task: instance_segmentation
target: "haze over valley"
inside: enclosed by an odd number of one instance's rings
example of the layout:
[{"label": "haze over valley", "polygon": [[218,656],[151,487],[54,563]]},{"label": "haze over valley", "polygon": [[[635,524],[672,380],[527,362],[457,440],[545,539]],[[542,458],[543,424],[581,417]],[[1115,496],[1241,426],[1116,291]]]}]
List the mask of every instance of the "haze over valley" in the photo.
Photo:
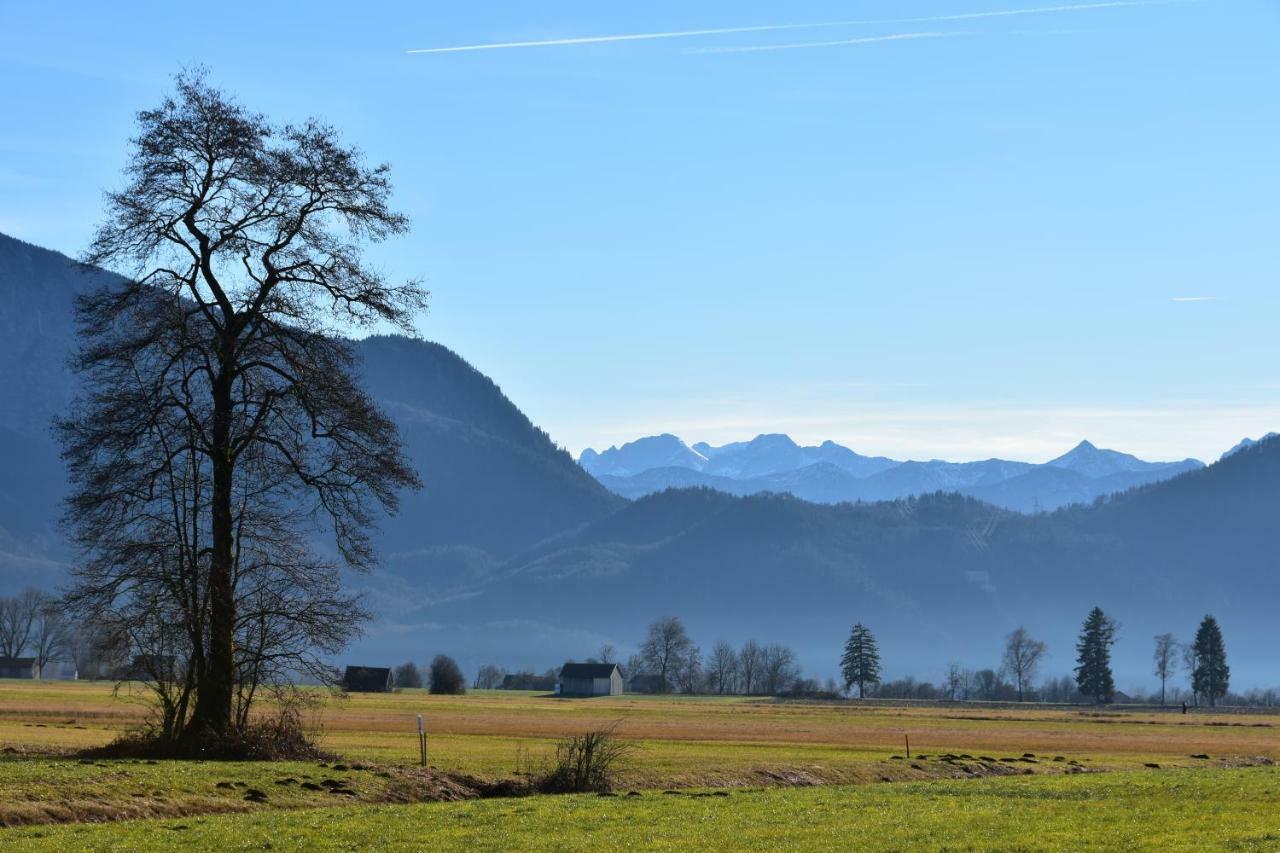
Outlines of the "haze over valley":
[{"label": "haze over valley", "polygon": [[[1245,441],[1208,466],[1196,460],[1150,462],[1083,443],[1050,462],[901,462],[864,456],[832,443],[803,448],[779,434],[718,448],[659,435],[575,460],[522,413],[494,382],[442,345],[394,336],[375,336],[356,342],[367,388],[397,422],[425,488],[405,495],[401,512],[380,524],[378,571],[347,580],[365,591],[375,618],[346,658],[397,656],[406,643],[447,648],[470,670],[492,660],[540,671],[560,660],[588,657],[604,644],[632,650],[652,619],[678,613],[701,643],[783,642],[794,648],[805,672],[819,678],[835,672],[834,654],[853,612],[874,617],[889,675],[935,678],[951,659],[982,666],[997,662],[1004,634],[1026,622],[1050,645],[1045,673],[1068,672],[1080,616],[1100,602],[1123,623],[1115,662],[1122,689],[1148,684],[1149,635],[1189,631],[1208,608],[1226,625],[1239,684],[1270,684],[1272,603],[1280,592],[1274,557],[1280,550],[1280,440]],[[76,560],[57,523],[66,479],[47,426],[76,389],[65,362],[72,346],[71,299],[102,277],[84,276],[63,256],[0,235],[0,376],[12,392],[1,421],[0,465],[10,473],[0,489],[0,572],[14,584],[50,585]]]}]

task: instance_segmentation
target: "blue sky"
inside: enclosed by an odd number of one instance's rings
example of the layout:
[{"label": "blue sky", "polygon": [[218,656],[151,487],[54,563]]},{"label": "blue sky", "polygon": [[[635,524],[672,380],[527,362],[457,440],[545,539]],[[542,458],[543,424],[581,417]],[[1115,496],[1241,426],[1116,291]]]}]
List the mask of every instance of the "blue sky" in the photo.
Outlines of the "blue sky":
[{"label": "blue sky", "polygon": [[[362,4],[264,3],[190,7],[168,3],[47,5],[13,0],[0,9],[0,231],[73,254],[82,250],[123,164],[134,111],[154,105],[180,65],[200,63],[247,104],[284,121],[322,115],[376,159],[393,163],[399,205],[414,219],[412,235],[374,253],[389,273],[424,278],[434,295],[420,333],[449,345],[490,376],[539,424],[574,452],[664,430],[715,443],[775,430],[901,457],[1048,459],[1082,438],[1157,458],[1213,457],[1242,436],[1280,428],[1280,260],[1280,2],[1264,0],[1121,4],[989,0],[820,2]],[[410,54],[409,49],[757,26],[940,17],[950,20],[860,24],[525,48]],[[1080,6],[1025,14],[959,18],[955,15]]]}]

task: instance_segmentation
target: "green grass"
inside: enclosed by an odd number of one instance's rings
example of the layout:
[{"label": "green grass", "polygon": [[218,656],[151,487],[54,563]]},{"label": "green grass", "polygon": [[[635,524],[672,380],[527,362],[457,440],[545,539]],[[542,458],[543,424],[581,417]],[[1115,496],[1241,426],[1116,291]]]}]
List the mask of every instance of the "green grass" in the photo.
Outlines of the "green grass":
[{"label": "green grass", "polygon": [[[106,742],[143,718],[137,691],[114,695],[109,685],[0,681],[0,827],[0,846],[43,845],[57,849],[261,848],[265,845],[352,848],[386,840],[395,847],[552,848],[565,836],[579,847],[837,848],[844,847],[1054,848],[1084,838],[1092,847],[1155,846],[1182,848],[1208,842],[1278,849],[1275,769],[1229,769],[1280,757],[1280,720],[1278,716],[1091,709],[785,703],[732,697],[618,697],[570,701],[529,693],[477,691],[462,697],[430,696],[422,692],[325,697],[315,719],[324,747],[342,756],[343,772],[309,763],[77,762],[69,751]],[[511,778],[517,769],[538,769],[565,735],[611,725],[636,749],[619,782],[644,794],[628,798],[565,797],[399,806],[461,795],[450,780],[417,771],[416,714],[427,717],[433,767],[494,780]],[[300,783],[340,779],[349,793],[307,790]],[[829,783],[819,788],[757,790],[798,780]],[[701,789],[706,796],[661,793],[662,788]],[[267,802],[246,802],[249,787],[267,792]],[[974,756],[957,765],[939,759],[947,752]],[[988,779],[956,779],[967,774],[1020,774]],[[914,758],[903,757],[905,735],[910,735]],[[1079,773],[1071,764],[1112,773]]]},{"label": "green grass", "polygon": [[877,785],[735,791],[726,796],[649,792],[637,797],[544,797],[406,806],[364,806],[128,822],[97,826],[78,824],[0,831],[0,846],[21,850],[276,849],[430,849],[434,850],[671,849],[914,849],[992,850],[1085,849],[1280,849],[1280,771],[1270,767],[1233,770],[1180,770]]}]

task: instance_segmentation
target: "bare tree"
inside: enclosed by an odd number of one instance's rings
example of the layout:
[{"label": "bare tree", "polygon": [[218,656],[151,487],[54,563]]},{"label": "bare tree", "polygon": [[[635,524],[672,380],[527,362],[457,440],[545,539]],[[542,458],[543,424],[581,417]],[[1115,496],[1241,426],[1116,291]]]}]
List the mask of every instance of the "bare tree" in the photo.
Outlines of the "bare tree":
[{"label": "bare tree", "polygon": [[733,693],[735,688],[738,666],[738,655],[727,642],[721,641],[716,643],[707,661],[707,673],[711,688],[718,694]]},{"label": "bare tree", "polygon": [[474,684],[475,689],[496,689],[501,686],[507,673],[504,669],[490,664],[480,666]]},{"label": "bare tree", "polygon": [[764,693],[770,695],[777,694],[799,678],[800,671],[795,662],[795,656],[791,649],[778,644],[771,644],[763,648],[761,655],[761,688]]},{"label": "bare tree", "polygon": [[1196,689],[1194,674],[1200,665],[1198,650],[1194,643],[1188,643],[1181,646],[1181,655],[1183,668],[1187,675],[1193,701],[1198,707],[1201,694]]},{"label": "bare tree", "polygon": [[991,669],[982,669],[973,673],[973,687],[976,697],[985,700],[993,700],[1001,698],[1001,694],[1007,691],[999,673]]},{"label": "bare tree", "polygon": [[604,664],[615,663],[617,659],[617,655],[616,648],[610,643],[601,644],[598,654],[599,662]]},{"label": "bare tree", "polygon": [[70,650],[70,627],[61,602],[49,595],[44,595],[38,607],[32,631],[32,646],[38,672],[44,677],[46,667],[53,661],[67,657]]},{"label": "bare tree", "polygon": [[1154,673],[1160,680],[1161,685],[1160,704],[1164,705],[1166,701],[1166,682],[1176,670],[1178,663],[1177,659],[1179,644],[1170,632],[1155,636],[1155,645],[1153,654],[1154,668]]},{"label": "bare tree", "polygon": [[692,645],[677,660],[674,678],[677,686],[680,691],[687,694],[694,694],[700,692],[703,687],[702,655],[699,647]]},{"label": "bare tree", "polygon": [[747,695],[753,695],[757,689],[761,673],[763,651],[757,642],[753,639],[747,641],[739,652],[738,663],[738,670],[742,692]]},{"label": "bare tree", "polygon": [[680,661],[688,654],[692,644],[679,617],[665,617],[651,624],[646,639],[642,645],[640,652],[647,669],[659,676],[664,690],[670,685]]},{"label": "bare tree", "polygon": [[[417,486],[417,477],[404,460],[395,428],[357,384],[351,348],[334,333],[379,322],[407,331],[426,294],[415,284],[391,285],[363,263],[359,244],[405,232],[408,222],[388,207],[388,167],[366,167],[356,150],[343,146],[334,130],[314,120],[298,126],[276,126],[215,90],[198,73],[179,76],[176,96],[141,114],[125,189],[108,195],[108,214],[84,260],[89,264],[115,267],[131,275],[129,283],[84,297],[78,307],[82,347],[76,363],[91,393],[60,426],[75,489],[67,516],[98,580],[104,579],[104,552],[119,551],[125,535],[110,533],[117,525],[139,532],[138,509],[153,510],[178,470],[186,509],[196,515],[167,526],[188,530],[189,541],[136,537],[135,546],[166,553],[166,572],[186,578],[179,609],[199,622],[186,641],[195,692],[190,734],[219,738],[235,726],[238,688],[237,632],[246,628],[240,609],[244,527],[250,520],[274,534],[292,531],[290,551],[306,553],[304,528],[330,535],[345,566],[366,571],[374,561],[368,533],[378,509],[396,511],[399,489]],[[311,558],[285,566],[268,566],[281,581],[297,584],[336,574],[338,567]],[[108,609],[115,602],[107,584],[96,584],[96,604]],[[287,619],[298,600],[276,601]],[[135,590],[159,580],[134,575]]]},{"label": "bare tree", "polygon": [[959,699],[966,698],[963,694],[965,678],[964,673],[960,664],[956,662],[950,662],[947,667],[947,671],[944,683],[944,688],[947,694],[948,699],[954,701]]},{"label": "bare tree", "polygon": [[0,598],[0,656],[9,657],[21,657],[30,645],[37,618],[45,599],[44,594],[33,588],[27,588],[15,596]]},{"label": "bare tree", "polygon": [[76,668],[78,678],[84,680],[97,680],[111,677],[116,672],[121,670],[126,662],[99,624],[82,622],[69,630],[67,641],[67,653]]},{"label": "bare tree", "polygon": [[647,668],[647,663],[642,655],[638,654],[633,654],[627,660],[623,668],[626,678],[630,679],[638,675],[645,673]]},{"label": "bare tree", "polygon": [[1007,636],[1003,665],[1004,670],[1014,678],[1019,702],[1024,701],[1024,689],[1034,678],[1047,647],[1044,643],[1031,637],[1025,628],[1021,626]]}]

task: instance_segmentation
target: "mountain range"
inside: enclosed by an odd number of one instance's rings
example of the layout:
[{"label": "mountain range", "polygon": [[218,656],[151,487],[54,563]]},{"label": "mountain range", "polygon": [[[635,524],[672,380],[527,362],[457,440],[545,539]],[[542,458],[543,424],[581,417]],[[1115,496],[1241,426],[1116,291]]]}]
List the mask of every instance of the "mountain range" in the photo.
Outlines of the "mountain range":
[{"label": "mountain range", "polygon": [[702,441],[691,447],[672,434],[647,437],[599,452],[589,448],[580,455],[579,464],[613,492],[632,499],[674,488],[702,486],[738,495],[778,492],[819,503],[889,500],[943,490],[972,496],[997,506],[1021,512],[1052,510],[1205,467],[1201,461],[1147,462],[1129,454],[1098,448],[1086,440],[1061,456],[1042,464],[997,459],[960,463],[941,460],[902,461],[862,455],[829,440],[817,446],[800,446],[784,434],[763,434],[749,441],[714,447]]},{"label": "mountain range", "polygon": [[[783,435],[718,448],[659,437],[635,454],[597,453],[613,471],[593,476],[528,420],[493,381],[443,345],[399,337],[373,337],[355,343],[369,389],[395,420],[426,487],[406,497],[400,515],[384,521],[377,542],[382,563],[372,574],[349,579],[378,615],[344,662],[389,664],[446,651],[471,671],[481,663],[542,669],[613,643],[624,656],[635,650],[648,621],[679,614],[704,650],[718,640],[780,642],[793,646],[809,675],[832,676],[850,623],[861,619],[876,630],[888,676],[938,677],[951,659],[974,667],[998,665],[1003,636],[1021,623],[1049,645],[1046,676],[1070,671],[1075,633],[1088,608],[1098,603],[1122,623],[1115,655],[1120,688],[1149,683],[1150,637],[1168,630],[1187,640],[1202,614],[1212,610],[1224,625],[1235,685],[1275,684],[1272,613],[1280,588],[1280,437],[1246,441],[1212,465],[1176,473],[1086,444],[1047,464],[898,462],[860,455],[832,443],[801,449]],[[75,559],[56,524],[65,476],[47,425],[77,390],[65,362],[73,346],[72,299],[109,274],[80,272],[65,256],[0,236],[0,595],[29,584],[54,588]],[[1088,494],[1110,492],[1155,470],[1167,478],[1099,500],[1034,515],[993,504],[1027,476],[1093,483]],[[829,477],[831,495],[848,479],[882,484],[859,503],[802,500],[799,487],[738,493],[755,478],[819,482]],[[600,480],[648,476],[653,472],[684,472],[690,479],[633,500],[609,491]]]}]

